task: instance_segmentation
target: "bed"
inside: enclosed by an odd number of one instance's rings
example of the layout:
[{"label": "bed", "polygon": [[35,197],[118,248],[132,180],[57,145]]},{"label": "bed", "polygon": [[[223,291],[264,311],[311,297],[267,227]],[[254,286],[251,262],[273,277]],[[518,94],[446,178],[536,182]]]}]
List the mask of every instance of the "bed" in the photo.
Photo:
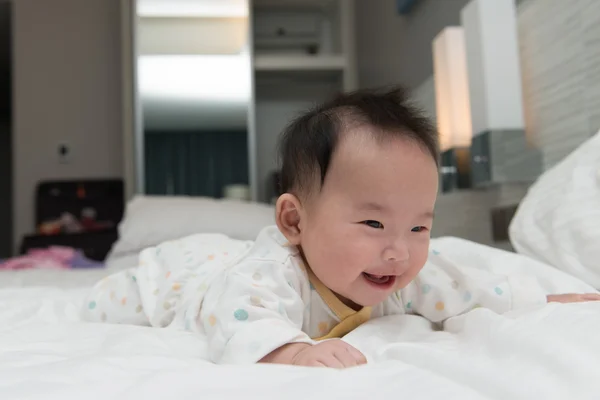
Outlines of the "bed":
[{"label": "bed", "polygon": [[[317,398],[504,399],[600,399],[600,303],[559,304],[500,315],[480,308],[446,321],[442,331],[418,316],[393,316],[369,322],[344,338],[367,355],[369,365],[344,371],[267,365],[242,366],[216,366],[206,361],[206,344],[203,337],[174,329],[81,323],[78,312],[88,287],[104,275],[133,264],[137,250],[169,235],[197,232],[199,220],[203,230],[222,232],[238,238],[251,237],[258,226],[270,221],[272,209],[231,203],[205,204],[199,208],[193,199],[136,199],[129,206],[120,229],[120,239],[110,252],[107,269],[86,271],[4,271],[0,276],[0,376],[0,399],[119,399],[208,398],[313,399]],[[565,213],[573,199],[560,189],[551,200],[549,189],[553,181],[560,181],[576,192],[579,212],[573,217],[580,221],[600,216],[599,203],[600,136],[596,136],[533,185],[510,227],[515,248],[526,255],[506,252],[453,237],[432,240],[432,250],[502,272],[525,270],[537,276],[548,293],[593,291],[600,268],[595,265],[599,257],[588,247],[600,234],[586,224],[565,224]],[[156,220],[156,208],[166,210],[163,201],[177,201],[170,222]],[[572,240],[564,242],[564,234],[584,239],[588,246]],[[243,217],[250,223],[243,227],[233,222]],[[539,253],[538,249],[551,249],[553,254]],[[585,219],[580,205],[588,206]],[[228,218],[215,217],[224,210]]]}]

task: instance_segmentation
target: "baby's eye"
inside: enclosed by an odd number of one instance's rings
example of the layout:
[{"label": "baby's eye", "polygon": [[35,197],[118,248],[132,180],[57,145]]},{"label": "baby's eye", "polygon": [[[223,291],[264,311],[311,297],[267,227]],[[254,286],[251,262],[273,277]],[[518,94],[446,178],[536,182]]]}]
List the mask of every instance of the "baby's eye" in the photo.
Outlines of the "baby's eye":
[{"label": "baby's eye", "polygon": [[383,229],[383,224],[377,221],[373,220],[365,220],[367,221],[363,221],[362,223],[370,227],[377,229]]},{"label": "baby's eye", "polygon": [[426,230],[427,228],[423,226],[417,226],[419,227],[414,227],[410,230],[413,232],[422,232]]}]

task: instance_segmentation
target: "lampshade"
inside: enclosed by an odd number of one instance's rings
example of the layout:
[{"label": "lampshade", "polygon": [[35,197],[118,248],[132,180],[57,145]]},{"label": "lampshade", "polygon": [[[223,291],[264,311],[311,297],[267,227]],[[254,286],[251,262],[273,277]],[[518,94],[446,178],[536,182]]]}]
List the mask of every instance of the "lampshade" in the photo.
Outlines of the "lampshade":
[{"label": "lampshade", "polygon": [[517,28],[517,14],[514,0],[472,0],[461,10],[461,23],[464,30],[471,104],[472,125],[475,136],[491,131],[506,130],[524,130],[522,89]]},{"label": "lampshade", "polygon": [[440,137],[440,148],[442,152],[452,148],[470,147],[472,134],[466,56],[466,52],[464,32],[462,27],[447,27],[436,36],[433,42],[434,75],[436,102],[437,126]]}]

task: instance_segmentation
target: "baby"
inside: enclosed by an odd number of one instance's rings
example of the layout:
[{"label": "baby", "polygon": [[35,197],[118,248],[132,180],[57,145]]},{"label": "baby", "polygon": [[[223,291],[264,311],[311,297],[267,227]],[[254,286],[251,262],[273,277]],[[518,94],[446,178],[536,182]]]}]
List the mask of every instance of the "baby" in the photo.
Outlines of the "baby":
[{"label": "baby", "polygon": [[254,242],[241,242],[219,235],[196,235],[142,251],[139,267],[114,275],[96,285],[86,303],[85,316],[88,320],[179,327],[207,335],[210,358],[216,363],[276,363],[343,368],[366,363],[365,355],[339,338],[370,319],[393,314],[418,314],[436,323],[478,307],[485,307],[499,313],[553,301],[570,302],[600,299],[596,294],[547,295],[533,277],[497,275],[483,269],[464,270],[439,255],[430,255],[428,250],[438,185],[436,133],[427,119],[408,103],[401,89],[388,91],[360,91],[343,95],[304,114],[287,127],[281,139],[281,195],[276,204],[276,226],[265,228]]}]

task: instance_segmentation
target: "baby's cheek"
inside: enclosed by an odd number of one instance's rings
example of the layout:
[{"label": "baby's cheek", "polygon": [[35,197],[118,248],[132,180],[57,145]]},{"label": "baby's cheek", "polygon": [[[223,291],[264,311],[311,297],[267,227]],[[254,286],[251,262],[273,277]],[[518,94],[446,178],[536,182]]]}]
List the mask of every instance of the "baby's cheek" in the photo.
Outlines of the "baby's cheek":
[{"label": "baby's cheek", "polygon": [[423,268],[427,258],[426,256],[421,259],[411,259],[411,265],[409,269],[402,275],[398,281],[397,286],[397,290],[405,288],[408,284],[414,280]]},{"label": "baby's cheek", "polygon": [[403,275],[397,280],[395,290],[399,290],[403,289],[413,280],[416,275],[412,275],[412,274],[407,273]]}]

